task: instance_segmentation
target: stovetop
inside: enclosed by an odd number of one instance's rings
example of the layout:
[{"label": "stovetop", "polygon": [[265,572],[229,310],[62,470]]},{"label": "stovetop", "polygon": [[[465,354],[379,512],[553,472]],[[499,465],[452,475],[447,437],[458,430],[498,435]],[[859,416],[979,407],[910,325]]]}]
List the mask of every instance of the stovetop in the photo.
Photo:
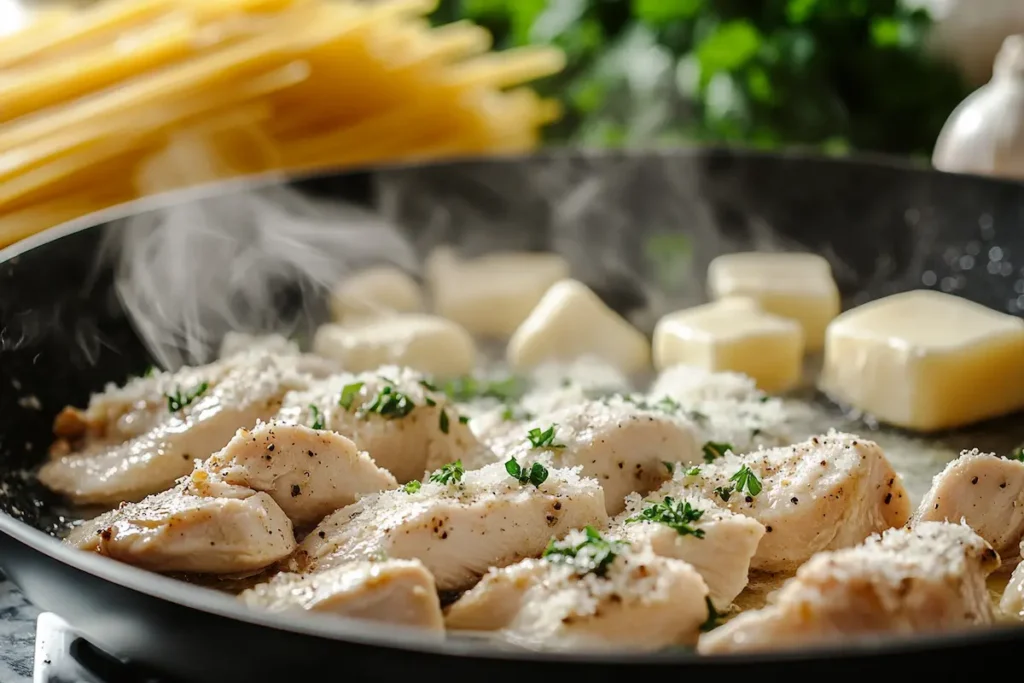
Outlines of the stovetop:
[{"label": "stovetop", "polygon": [[62,619],[54,614],[44,612],[38,616],[33,667],[33,683],[161,683],[158,679],[141,672],[130,665],[108,656],[84,640]]}]

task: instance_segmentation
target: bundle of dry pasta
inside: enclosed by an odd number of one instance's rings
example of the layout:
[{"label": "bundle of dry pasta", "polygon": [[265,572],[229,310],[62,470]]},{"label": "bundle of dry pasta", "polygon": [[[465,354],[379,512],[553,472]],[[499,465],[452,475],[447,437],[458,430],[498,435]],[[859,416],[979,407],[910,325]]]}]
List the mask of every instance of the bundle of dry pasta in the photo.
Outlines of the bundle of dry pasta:
[{"label": "bundle of dry pasta", "polygon": [[431,0],[111,0],[80,10],[50,11],[16,33],[0,38],[0,247],[71,218],[144,195],[233,176],[277,170],[297,171],[408,159],[522,151],[536,146],[540,127],[558,117],[557,107],[521,84],[559,71],[564,59],[556,49],[536,48],[490,52],[490,36],[484,29],[464,21],[433,29],[424,17],[435,7]]}]

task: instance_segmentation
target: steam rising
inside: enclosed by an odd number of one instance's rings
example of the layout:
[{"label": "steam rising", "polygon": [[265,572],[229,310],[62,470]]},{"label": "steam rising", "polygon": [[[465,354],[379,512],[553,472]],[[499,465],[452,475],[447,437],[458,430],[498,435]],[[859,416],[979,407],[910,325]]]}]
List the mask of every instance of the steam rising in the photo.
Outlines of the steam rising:
[{"label": "steam rising", "polygon": [[289,188],[277,187],[192,202],[128,219],[109,233],[106,253],[115,257],[115,289],[126,311],[156,360],[166,369],[212,361],[221,339],[229,332],[307,336],[326,316],[325,295],[344,276],[367,266],[387,262],[415,273],[418,264],[411,246],[397,229],[378,216],[353,206],[310,199]]}]

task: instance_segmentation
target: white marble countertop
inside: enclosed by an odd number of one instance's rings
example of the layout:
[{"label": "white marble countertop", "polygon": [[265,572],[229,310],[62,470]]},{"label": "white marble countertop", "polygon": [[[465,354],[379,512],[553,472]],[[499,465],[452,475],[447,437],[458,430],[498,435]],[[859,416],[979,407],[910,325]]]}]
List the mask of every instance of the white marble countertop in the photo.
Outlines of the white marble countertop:
[{"label": "white marble countertop", "polygon": [[31,683],[33,671],[35,628],[39,610],[32,606],[0,573],[0,683]]}]

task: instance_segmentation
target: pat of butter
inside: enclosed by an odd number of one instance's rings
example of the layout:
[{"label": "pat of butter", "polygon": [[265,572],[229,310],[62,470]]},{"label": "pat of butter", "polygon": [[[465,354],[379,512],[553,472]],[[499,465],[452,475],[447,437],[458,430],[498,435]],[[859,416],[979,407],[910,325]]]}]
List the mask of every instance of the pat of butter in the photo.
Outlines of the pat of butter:
[{"label": "pat of butter", "polygon": [[710,372],[728,372],[741,373],[752,378],[760,389],[767,392],[783,392],[795,386],[801,378],[803,350],[803,333],[799,323],[760,310],[756,302],[737,298],[687,309],[664,316],[656,325],[653,338],[654,364],[660,370],[676,365],[695,366]]},{"label": "pat of butter", "polygon": [[549,253],[513,252],[494,253],[463,261],[450,252],[444,252],[432,258],[426,270],[435,313],[458,323],[471,333],[483,337],[507,339],[526,318],[553,284],[569,276],[569,264],[560,255]]},{"label": "pat of butter", "polygon": [[961,426],[1024,408],[1024,320],[992,310],[954,295],[927,290],[919,290],[886,297],[843,313],[828,326],[820,388],[834,399],[872,415],[881,422],[927,433]]},{"label": "pat of butter", "polygon": [[364,321],[353,325],[324,324],[318,329],[313,341],[313,352],[321,356],[338,361],[346,372],[360,372],[373,370],[383,365],[407,366],[425,373],[443,377],[448,377],[471,373],[476,361],[475,343],[468,332],[456,324],[442,318],[424,314],[408,313]]},{"label": "pat of butter", "polygon": [[815,254],[799,253],[736,253],[717,257],[710,263],[708,271],[708,286],[711,297],[717,299],[729,296],[741,296],[756,299],[766,312],[795,320],[803,327],[805,351],[812,352],[822,349],[827,324],[841,311],[840,295],[827,260]]},{"label": "pat of butter", "polygon": [[510,339],[507,349],[507,361],[516,369],[532,368],[547,361],[572,361],[585,356],[600,358],[627,374],[639,373],[648,369],[650,364],[650,345],[645,335],[612,310],[590,289],[578,281],[567,279],[552,285]]},{"label": "pat of butter", "polygon": [[333,316],[336,321],[350,322],[354,320],[396,313],[416,312],[423,310],[423,298],[418,283],[406,273],[396,267],[384,266],[364,270],[344,280],[333,290],[330,302]]}]

